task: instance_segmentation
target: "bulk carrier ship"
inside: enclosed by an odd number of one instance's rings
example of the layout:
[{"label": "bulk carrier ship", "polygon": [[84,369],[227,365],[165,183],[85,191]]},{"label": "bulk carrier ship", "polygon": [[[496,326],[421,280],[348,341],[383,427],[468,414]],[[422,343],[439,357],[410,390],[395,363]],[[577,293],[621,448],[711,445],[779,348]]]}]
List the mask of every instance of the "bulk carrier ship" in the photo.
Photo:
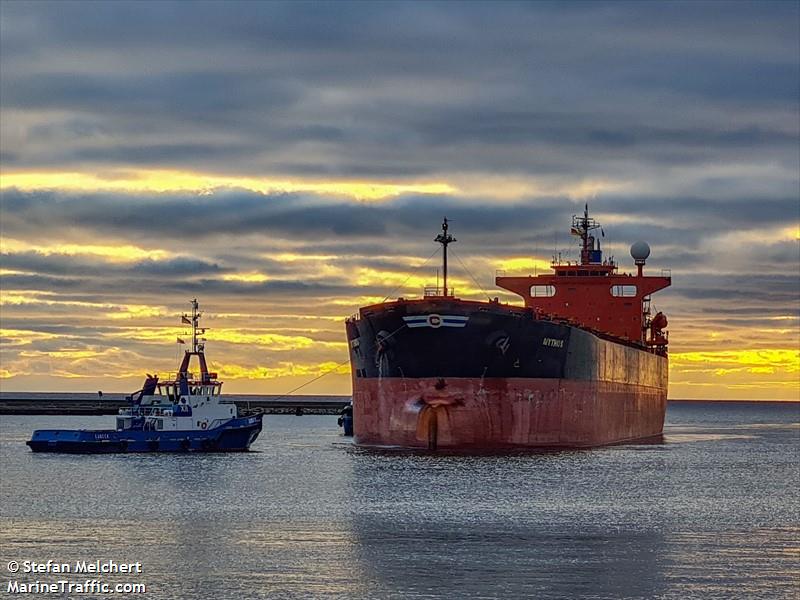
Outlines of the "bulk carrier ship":
[{"label": "bulk carrier ship", "polygon": [[496,276],[496,285],[521,296],[525,306],[457,299],[447,283],[447,246],[456,241],[448,230],[447,218],[435,240],[442,245],[444,286],[426,289],[421,299],[399,299],[364,307],[346,322],[352,372],[354,439],[357,444],[429,449],[486,449],[546,447],[589,447],[657,437],[662,435],[668,387],[667,318],[661,312],[651,315],[651,294],[671,285],[671,275],[665,270],[658,276],[645,276],[642,272],[651,249],[645,242],[636,242],[630,249],[638,271],[635,275],[619,273],[614,259],[604,259],[597,233],[601,226],[590,216],[586,206],[583,215],[573,215],[571,234],[580,239],[580,261],[568,262],[554,255],[551,274],[520,277]]}]

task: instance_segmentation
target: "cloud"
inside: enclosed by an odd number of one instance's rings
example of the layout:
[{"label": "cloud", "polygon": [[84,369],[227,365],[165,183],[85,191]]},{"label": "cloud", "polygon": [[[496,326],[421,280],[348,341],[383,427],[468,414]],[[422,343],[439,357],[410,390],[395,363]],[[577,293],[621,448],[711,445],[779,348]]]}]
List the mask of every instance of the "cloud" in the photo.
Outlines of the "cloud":
[{"label": "cloud", "polygon": [[[673,286],[653,299],[670,317],[674,352],[687,360],[695,351],[724,370],[724,387],[767,381],[769,373],[731,372],[726,356],[710,354],[722,343],[736,351],[792,348],[799,340],[796,320],[775,324],[770,319],[797,316],[800,132],[797,109],[800,69],[797,3],[467,3],[454,10],[450,3],[285,3],[120,3],[5,3],[0,18],[0,137],[2,232],[2,326],[13,333],[2,347],[3,369],[53,381],[97,371],[110,372],[110,359],[172,361],[173,319],[195,295],[209,308],[209,318],[221,333],[257,327],[292,340],[309,340],[292,360],[260,343],[255,357],[241,337],[216,340],[233,377],[270,377],[277,387],[343,361],[341,319],[360,305],[378,301],[411,275],[403,295],[436,278],[435,234],[444,215],[452,220],[454,280],[464,297],[483,298],[479,286],[514,302],[493,287],[494,269],[543,269],[553,253],[577,259],[568,221],[586,202],[604,227],[603,248],[629,270],[628,246],[645,238],[654,249],[646,270],[673,269]],[[714,373],[685,372],[676,389],[684,391],[713,382]],[[154,338],[123,343],[128,328],[153,328]],[[786,354],[774,364],[753,366],[788,373]]]},{"label": "cloud", "polygon": [[581,4],[580,8],[507,4],[499,11],[475,3],[453,12],[447,4],[366,5],[345,3],[309,10],[301,4],[242,4],[234,11],[207,3],[185,11],[180,4],[115,3],[104,8],[74,3],[9,4],[2,16],[4,150],[13,151],[17,165],[89,169],[136,164],[255,175],[289,173],[312,177],[369,178],[448,177],[470,172],[573,180],[599,174],[615,179],[647,180],[648,175],[677,165],[698,166],[726,163],[781,164],[791,174],[796,163],[797,37],[797,7],[791,4],[681,4],[679,9],[623,4]]}]

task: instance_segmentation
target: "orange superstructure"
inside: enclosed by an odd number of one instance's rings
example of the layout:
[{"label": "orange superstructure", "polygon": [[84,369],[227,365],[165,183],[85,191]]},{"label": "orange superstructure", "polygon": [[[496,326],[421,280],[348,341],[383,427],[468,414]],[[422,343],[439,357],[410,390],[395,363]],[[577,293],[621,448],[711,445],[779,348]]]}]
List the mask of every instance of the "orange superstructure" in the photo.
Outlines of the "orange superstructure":
[{"label": "orange superstructure", "polygon": [[581,258],[579,262],[564,262],[554,256],[552,265],[553,273],[546,275],[518,277],[497,276],[495,285],[520,295],[525,301],[525,305],[542,314],[565,319],[581,327],[632,342],[638,342],[661,349],[665,349],[668,339],[662,329],[668,324],[662,312],[650,318],[650,295],[671,285],[671,276],[665,272],[660,276],[643,276],[643,268],[650,251],[646,243],[637,241],[631,250],[638,268],[637,275],[618,273],[614,260],[603,260],[599,240],[593,233],[601,228],[596,221],[588,216],[588,205],[583,216],[574,216],[571,233],[581,239]]}]

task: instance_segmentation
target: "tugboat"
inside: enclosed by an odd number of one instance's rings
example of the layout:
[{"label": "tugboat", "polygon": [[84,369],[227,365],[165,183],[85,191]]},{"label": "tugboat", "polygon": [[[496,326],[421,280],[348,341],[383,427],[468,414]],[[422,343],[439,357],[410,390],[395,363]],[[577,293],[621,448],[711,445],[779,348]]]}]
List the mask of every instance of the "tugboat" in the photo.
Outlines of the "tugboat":
[{"label": "tugboat", "polygon": [[[35,452],[82,453],[166,452],[214,452],[247,451],[262,429],[262,414],[240,418],[235,402],[221,399],[222,381],[217,380],[217,373],[208,371],[204,350],[204,340],[197,336],[204,334],[206,329],[199,327],[200,314],[198,302],[191,300],[192,314],[182,314],[182,323],[192,327],[191,349],[186,350],[178,371],[161,380],[158,375],[147,375],[142,389],[127,397],[131,408],[119,410],[115,430],[36,430],[26,444]],[[199,374],[189,371],[192,356],[198,357]]]}]

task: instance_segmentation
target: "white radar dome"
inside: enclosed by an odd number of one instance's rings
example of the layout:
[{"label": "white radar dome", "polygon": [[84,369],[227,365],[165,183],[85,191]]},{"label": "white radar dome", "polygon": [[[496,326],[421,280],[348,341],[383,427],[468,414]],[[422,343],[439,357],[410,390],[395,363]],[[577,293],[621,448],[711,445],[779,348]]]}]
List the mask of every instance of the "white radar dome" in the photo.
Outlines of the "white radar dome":
[{"label": "white radar dome", "polygon": [[637,261],[644,261],[649,257],[650,253],[650,247],[646,242],[642,241],[637,241],[631,246],[630,251],[631,256]]}]

